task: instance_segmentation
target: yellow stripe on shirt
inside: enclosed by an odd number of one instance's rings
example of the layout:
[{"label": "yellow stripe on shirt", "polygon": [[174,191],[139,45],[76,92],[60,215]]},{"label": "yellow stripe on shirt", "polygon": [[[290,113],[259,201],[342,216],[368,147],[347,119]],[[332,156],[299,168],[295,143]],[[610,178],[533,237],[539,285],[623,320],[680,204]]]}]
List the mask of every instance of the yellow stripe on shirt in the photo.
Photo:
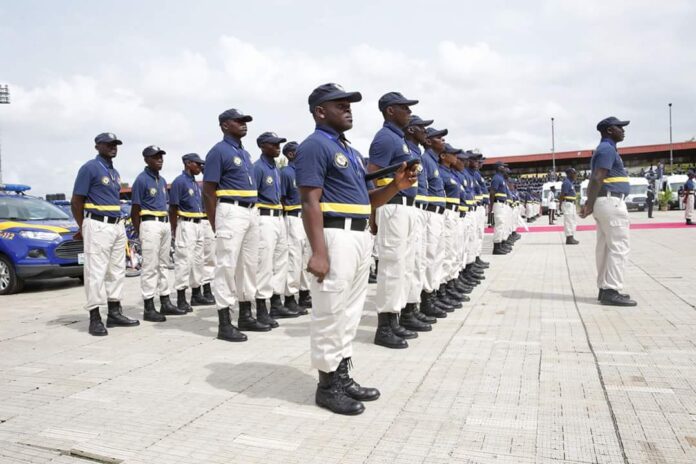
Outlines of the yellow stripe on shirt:
[{"label": "yellow stripe on shirt", "polygon": [[90,209],[91,209],[99,211],[120,211],[120,205],[98,205],[91,203],[85,203],[83,208]]},{"label": "yellow stripe on shirt", "polygon": [[603,180],[604,183],[627,183],[629,182],[629,178],[627,177],[608,177]]},{"label": "yellow stripe on shirt", "polygon": [[358,214],[369,215],[371,212],[371,205],[367,204],[355,204],[333,203],[325,203],[321,202],[320,205],[322,212],[330,212],[346,214]]},{"label": "yellow stripe on shirt", "polygon": [[257,190],[216,190],[216,196],[219,197],[225,196],[248,197],[253,197],[258,195]]}]

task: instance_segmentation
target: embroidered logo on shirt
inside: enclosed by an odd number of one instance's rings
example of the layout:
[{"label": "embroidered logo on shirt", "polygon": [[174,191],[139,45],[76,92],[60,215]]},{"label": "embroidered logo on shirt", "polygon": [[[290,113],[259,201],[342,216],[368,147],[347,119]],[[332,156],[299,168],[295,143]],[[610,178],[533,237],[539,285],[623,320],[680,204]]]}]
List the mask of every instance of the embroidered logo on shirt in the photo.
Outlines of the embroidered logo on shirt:
[{"label": "embroidered logo on shirt", "polygon": [[407,145],[407,144],[404,143],[402,147],[402,149],[405,154],[409,154],[409,149]]},{"label": "embroidered logo on shirt", "polygon": [[103,176],[105,177],[102,177],[101,181],[103,185],[109,185],[109,178],[107,176]]},{"label": "embroidered logo on shirt", "polygon": [[265,180],[265,181],[268,185],[272,185],[273,183],[273,178],[271,176],[267,176]]},{"label": "embroidered logo on shirt", "polygon": [[434,177],[439,177],[440,173],[439,175],[439,170],[435,170],[434,173]]},{"label": "embroidered logo on shirt", "polygon": [[156,196],[157,192],[157,189],[156,188],[152,188],[150,189],[149,190],[150,196]]},{"label": "embroidered logo on shirt", "polygon": [[335,154],[335,158],[334,161],[336,166],[340,168],[345,168],[347,167],[349,163],[347,157],[342,153],[338,152]]},{"label": "embroidered logo on shirt", "polygon": [[241,166],[242,162],[241,158],[236,156],[233,159],[233,163],[237,166]]},{"label": "embroidered logo on shirt", "polygon": [[193,195],[194,193],[193,189],[188,189],[188,193],[189,195]]},{"label": "embroidered logo on shirt", "polygon": [[454,179],[450,179],[450,183],[452,184],[456,184],[456,181]]},{"label": "embroidered logo on shirt", "polygon": [[420,164],[418,164],[416,169],[418,173],[421,173],[423,170],[423,166]]}]

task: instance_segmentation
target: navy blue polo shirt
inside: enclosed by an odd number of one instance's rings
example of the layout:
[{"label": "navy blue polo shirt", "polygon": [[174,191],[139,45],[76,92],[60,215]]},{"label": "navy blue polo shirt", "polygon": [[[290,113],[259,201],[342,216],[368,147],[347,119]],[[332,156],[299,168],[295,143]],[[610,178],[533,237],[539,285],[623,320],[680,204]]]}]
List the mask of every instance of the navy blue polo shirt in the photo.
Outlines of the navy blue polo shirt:
[{"label": "navy blue polo shirt", "polygon": [[113,166],[112,161],[97,155],[94,159],[87,162],[79,169],[74,185],[73,194],[85,197],[85,201],[84,208],[86,212],[91,212],[112,217],[121,217],[119,194],[120,190],[120,176],[117,170]]},{"label": "navy blue polo shirt", "polygon": [[474,197],[475,203],[480,203],[482,199],[482,193],[481,186],[478,181],[476,177],[476,170],[469,168],[465,168],[464,173],[468,176],[471,185],[470,189]]},{"label": "navy blue polo shirt", "polygon": [[507,200],[507,185],[505,180],[502,174],[496,173],[493,177],[491,183],[491,189],[493,190],[495,199],[498,200]]},{"label": "navy blue polo shirt", "polygon": [[279,170],[277,168],[274,160],[268,158],[263,155],[254,163],[253,168],[255,184],[258,192],[258,198],[257,207],[271,209],[282,209],[280,198],[281,187]]},{"label": "navy blue polo shirt", "polygon": [[575,200],[576,194],[574,185],[570,179],[566,177],[562,183],[561,192],[561,196],[565,197],[566,200]]},{"label": "navy blue polo shirt", "polygon": [[283,203],[285,211],[292,211],[301,209],[300,197],[296,182],[296,174],[295,163],[294,161],[290,161],[287,166],[280,171],[281,181],[281,199]]},{"label": "navy blue polo shirt", "polygon": [[166,181],[163,177],[159,176],[148,167],[146,167],[143,172],[139,174],[132,186],[132,204],[141,206],[140,215],[164,216],[168,216],[168,198]]},{"label": "navy blue polo shirt", "polygon": [[688,179],[684,185],[684,190],[689,191],[694,191],[695,187],[695,183],[693,179]]},{"label": "navy blue polo shirt", "polygon": [[203,211],[201,189],[194,177],[185,171],[178,175],[171,185],[169,193],[169,204],[172,206],[177,206],[177,215],[184,217],[202,218],[207,216]]},{"label": "navy blue polo shirt", "polygon": [[416,200],[420,203],[428,203],[428,189],[427,172],[424,166],[422,153],[419,145],[406,139],[406,143],[410,151],[412,158],[417,158],[421,160],[417,167],[417,189]]},{"label": "navy blue polo shirt", "polygon": [[463,199],[467,208],[467,210],[476,205],[476,183],[473,178],[465,168],[464,170],[460,172],[460,177],[463,181],[462,184],[464,191],[464,195]]},{"label": "navy blue polo shirt", "polygon": [[440,164],[439,167],[440,177],[442,180],[446,196],[446,203],[449,205],[460,205],[460,199],[461,191],[459,182],[452,170],[444,165]]},{"label": "navy blue polo shirt", "polygon": [[[369,148],[369,162],[381,168],[410,160],[413,156],[405,140],[403,131],[391,122],[385,122],[383,126],[376,134]],[[417,193],[417,185],[400,191],[399,195],[414,198]],[[389,184],[392,180],[393,174],[388,177],[376,180],[375,185],[379,187]]]},{"label": "navy blue polo shirt", "polygon": [[295,162],[296,182],[299,187],[322,188],[322,195],[320,201],[320,205],[324,215],[335,217],[368,218],[371,210],[367,184],[364,178],[365,170],[361,154],[356,150],[350,147],[343,136],[328,126],[318,125],[315,131],[306,138],[298,147]]},{"label": "navy blue polo shirt", "polygon": [[606,169],[609,171],[600,189],[599,195],[605,195],[610,192],[628,195],[630,192],[629,178],[617,149],[616,144],[613,140],[606,138],[602,138],[591,159],[590,163],[590,167],[592,171],[597,168]]},{"label": "navy blue polo shirt", "polygon": [[446,197],[443,181],[440,174],[440,166],[437,159],[437,155],[431,150],[427,149],[421,158],[427,176],[428,196],[428,202],[436,206],[445,207]]},{"label": "navy blue polo shirt", "polygon": [[249,154],[243,147],[240,140],[230,136],[225,135],[222,141],[213,146],[207,154],[203,181],[217,183],[216,197],[253,203],[257,202],[257,190],[253,178],[253,165]]},{"label": "navy blue polo shirt", "polygon": [[480,191],[481,200],[483,204],[489,204],[489,196],[488,194],[489,190],[483,177],[478,169],[474,170],[475,175],[475,179],[479,185]]}]

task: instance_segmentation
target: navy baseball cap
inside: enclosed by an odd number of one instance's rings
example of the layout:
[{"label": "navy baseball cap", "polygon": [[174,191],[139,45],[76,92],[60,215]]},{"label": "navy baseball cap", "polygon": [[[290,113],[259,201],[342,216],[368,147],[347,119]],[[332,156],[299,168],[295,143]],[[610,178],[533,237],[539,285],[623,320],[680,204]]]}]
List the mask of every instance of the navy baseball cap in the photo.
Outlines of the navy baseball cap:
[{"label": "navy baseball cap", "polygon": [[95,137],[95,143],[103,143],[120,145],[123,143],[122,142],[115,134],[111,133],[101,133]]},{"label": "navy baseball cap", "polygon": [[287,154],[289,152],[295,152],[299,146],[297,142],[295,141],[290,141],[283,146],[282,152],[283,154]]},{"label": "navy baseball cap", "polygon": [[600,131],[607,128],[611,126],[618,126],[622,127],[630,124],[630,121],[623,121],[613,116],[611,116],[600,121],[597,125],[597,130]]},{"label": "navy baseball cap", "polygon": [[219,123],[221,124],[228,120],[239,120],[245,122],[249,122],[253,120],[253,119],[250,115],[246,115],[234,108],[225,111],[218,116]]},{"label": "navy baseball cap", "polygon": [[479,153],[476,153],[470,150],[465,151],[468,155],[468,159],[473,159],[477,160],[483,158],[483,155]]},{"label": "navy baseball cap", "polygon": [[565,171],[566,174],[570,174],[576,172],[576,170],[574,168],[570,167],[571,168],[567,168]]},{"label": "navy baseball cap", "polygon": [[341,85],[333,83],[327,83],[315,88],[309,96],[308,101],[310,112],[313,112],[316,106],[328,101],[343,100],[347,100],[352,103],[362,101],[362,96],[360,92],[346,92]]},{"label": "navy baseball cap", "polygon": [[148,157],[153,156],[160,154],[164,155],[166,152],[160,148],[161,147],[154,145],[152,145],[145,148],[142,153],[144,157]]},{"label": "navy baseball cap", "polygon": [[461,149],[455,148],[451,145],[449,143],[445,143],[444,145],[445,153],[448,153],[457,155],[461,153],[462,151]]},{"label": "navy baseball cap", "polygon": [[493,165],[497,168],[503,167],[507,167],[507,165],[505,163],[501,161],[498,161]]},{"label": "navy baseball cap", "polygon": [[430,125],[435,121],[433,120],[424,120],[419,117],[419,116],[415,115],[411,115],[408,126],[421,126],[425,127]]},{"label": "navy baseball cap", "polygon": [[285,143],[287,139],[280,137],[274,132],[265,132],[257,137],[257,145],[259,146],[264,143],[276,144]]},{"label": "navy baseball cap", "polygon": [[459,153],[457,153],[457,158],[463,160],[467,160],[471,158],[473,154],[473,153],[461,149]]},{"label": "navy baseball cap", "polygon": [[448,135],[448,129],[443,129],[439,130],[431,127],[427,127],[426,132],[427,138],[439,137],[443,137]]},{"label": "navy baseball cap", "polygon": [[186,162],[187,161],[191,161],[200,164],[205,164],[205,161],[202,159],[200,157],[197,153],[189,153],[182,156],[182,161]]},{"label": "navy baseball cap", "polygon": [[387,107],[394,105],[405,105],[410,106],[418,104],[419,100],[412,100],[408,99],[398,92],[390,92],[385,94],[379,99],[378,104],[379,110],[383,112]]}]

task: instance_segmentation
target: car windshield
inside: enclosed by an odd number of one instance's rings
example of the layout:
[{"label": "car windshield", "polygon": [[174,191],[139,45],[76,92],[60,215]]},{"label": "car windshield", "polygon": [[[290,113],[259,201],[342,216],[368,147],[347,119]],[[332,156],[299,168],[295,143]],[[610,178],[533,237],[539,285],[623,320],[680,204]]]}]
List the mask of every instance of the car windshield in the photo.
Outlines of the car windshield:
[{"label": "car windshield", "polygon": [[631,185],[630,188],[630,194],[632,195],[643,194],[647,194],[647,185]]},{"label": "car windshield", "polygon": [[673,183],[669,184],[670,188],[673,192],[678,192],[678,190],[685,184],[682,182],[676,182],[678,183]]},{"label": "car windshield", "polygon": [[68,220],[69,216],[56,206],[46,201],[35,198],[20,196],[0,196],[0,220]]}]

